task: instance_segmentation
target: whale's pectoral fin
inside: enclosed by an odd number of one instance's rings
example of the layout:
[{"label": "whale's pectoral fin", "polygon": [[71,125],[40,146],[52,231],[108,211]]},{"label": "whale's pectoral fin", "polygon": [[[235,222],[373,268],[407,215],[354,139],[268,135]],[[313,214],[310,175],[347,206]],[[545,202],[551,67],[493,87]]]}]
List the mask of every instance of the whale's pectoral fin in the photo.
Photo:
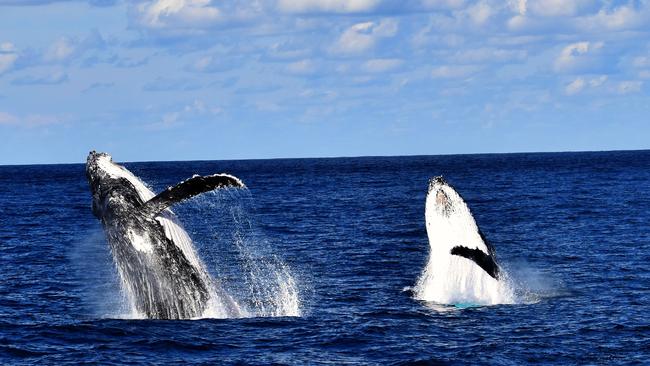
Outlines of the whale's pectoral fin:
[{"label": "whale's pectoral fin", "polygon": [[168,188],[143,204],[142,210],[153,217],[173,204],[193,197],[202,193],[208,192],[219,188],[234,187],[241,188],[245,187],[241,180],[233,176],[225,174],[214,174],[216,175],[204,176],[196,175],[172,187]]},{"label": "whale's pectoral fin", "polygon": [[464,246],[456,246],[451,249],[451,254],[463,257],[469,259],[473,261],[493,278],[498,279],[499,275],[499,269],[492,256],[485,253],[478,248],[470,249]]}]

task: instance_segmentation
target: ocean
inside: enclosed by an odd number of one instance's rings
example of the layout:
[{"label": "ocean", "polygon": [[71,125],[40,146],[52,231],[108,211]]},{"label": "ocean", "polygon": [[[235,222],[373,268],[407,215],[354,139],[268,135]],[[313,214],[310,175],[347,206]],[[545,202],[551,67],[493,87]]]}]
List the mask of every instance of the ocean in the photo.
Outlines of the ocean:
[{"label": "ocean", "polygon": [[[650,151],[541,153],[433,156],[128,163],[124,165],[156,192],[196,174],[231,173],[244,181],[248,189],[215,191],[172,207],[214,279],[250,310],[245,317],[174,320],[141,320],[129,310],[99,221],[92,214],[90,193],[83,164],[59,165],[0,166],[0,364],[226,364],[323,364],[342,365],[461,364],[482,365],[559,364],[648,364],[650,359]],[[441,174],[464,197],[479,227],[495,248],[497,260],[517,293],[514,303],[489,306],[451,306],[416,300],[412,290],[427,263],[429,250],[424,211],[428,179]]]}]

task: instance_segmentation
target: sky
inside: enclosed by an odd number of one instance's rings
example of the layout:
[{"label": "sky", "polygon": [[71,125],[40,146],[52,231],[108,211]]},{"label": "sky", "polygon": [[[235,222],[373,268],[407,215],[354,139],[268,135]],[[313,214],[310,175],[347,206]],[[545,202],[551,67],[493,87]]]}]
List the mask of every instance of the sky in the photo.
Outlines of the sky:
[{"label": "sky", "polygon": [[89,150],[108,151],[116,161],[202,160],[384,155],[422,155],[505,152],[650,149],[650,0],[622,1],[560,0],[346,0],[269,0],[265,1],[199,0],[0,0],[0,164],[22,164],[84,162]]}]

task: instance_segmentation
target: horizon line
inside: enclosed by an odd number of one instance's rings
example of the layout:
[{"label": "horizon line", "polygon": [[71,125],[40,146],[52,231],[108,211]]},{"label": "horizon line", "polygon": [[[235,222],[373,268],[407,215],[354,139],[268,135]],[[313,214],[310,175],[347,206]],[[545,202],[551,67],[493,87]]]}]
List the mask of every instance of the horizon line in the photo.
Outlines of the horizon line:
[{"label": "horizon line", "polygon": [[[458,156],[481,155],[504,155],[527,154],[548,154],[571,153],[594,153],[617,152],[639,152],[650,151],[650,148],[642,149],[626,149],[604,150],[575,150],[553,151],[523,151],[501,152],[484,152],[462,153],[419,154],[393,155],[370,155],[348,156],[323,156],[301,157],[282,157],[260,158],[245,158],[223,159],[199,159],[177,160],[153,160],[135,161],[131,160],[121,161],[117,163],[161,163],[184,162],[230,161],[253,161],[276,160],[327,159],[384,158],[414,157],[437,156]],[[0,164],[1,167],[38,166],[61,165],[69,165],[86,164],[82,161],[80,162],[40,163],[14,164]]]}]

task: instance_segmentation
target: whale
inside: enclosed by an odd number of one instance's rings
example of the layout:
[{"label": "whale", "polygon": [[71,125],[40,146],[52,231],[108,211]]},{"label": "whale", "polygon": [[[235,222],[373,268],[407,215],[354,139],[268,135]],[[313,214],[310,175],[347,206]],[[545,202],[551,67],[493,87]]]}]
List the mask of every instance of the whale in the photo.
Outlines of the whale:
[{"label": "whale", "polygon": [[238,306],[234,300],[221,291],[211,278],[193,247],[191,240],[170,208],[173,205],[203,193],[218,189],[246,187],[241,180],[229,174],[217,174],[205,176],[195,175],[155,195],[139,178],[123,166],[115,163],[108,153],[90,151],[86,163],[86,174],[92,196],[92,213],[101,222],[123,289],[137,316],[154,319],[185,319],[201,317],[211,301],[225,302],[230,311],[237,312]]},{"label": "whale", "polygon": [[440,175],[429,180],[425,206],[426,229],[430,248],[428,262],[415,288],[416,296],[420,299],[444,304],[487,305],[512,302],[512,291],[497,260],[494,246],[488,241],[476,222],[467,204],[460,194]]}]

